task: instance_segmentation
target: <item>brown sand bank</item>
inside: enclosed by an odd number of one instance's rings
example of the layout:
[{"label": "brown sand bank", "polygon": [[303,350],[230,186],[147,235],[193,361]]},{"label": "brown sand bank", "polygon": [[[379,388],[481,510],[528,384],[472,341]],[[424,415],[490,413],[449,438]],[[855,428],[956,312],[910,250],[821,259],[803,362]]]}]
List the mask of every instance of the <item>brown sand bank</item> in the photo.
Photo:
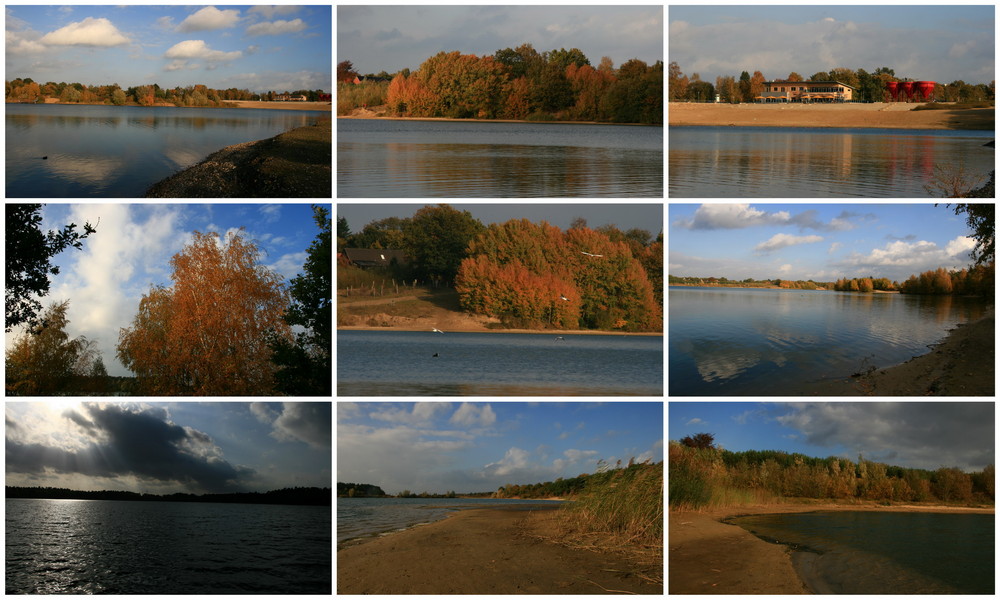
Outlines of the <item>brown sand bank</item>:
[{"label": "brown sand bank", "polygon": [[[662,594],[662,584],[651,583],[632,565],[614,555],[569,548],[535,537],[553,535],[557,516],[553,510],[531,511],[494,509],[463,510],[444,520],[375,539],[371,541],[339,550],[337,554],[337,594],[594,594],[615,593]],[[663,577],[661,568],[654,576]]]},{"label": "brown sand bank", "polygon": [[671,102],[668,108],[668,125],[799,127],[825,127],[988,130],[994,130],[994,109],[946,109],[913,111],[914,104],[897,103],[841,104],[820,105],[812,104],[741,104],[679,103]]},{"label": "brown sand bank", "polygon": [[324,102],[290,102],[246,101],[225,101],[229,104],[233,105],[238,108],[280,109],[281,110],[311,110],[332,112],[332,103],[328,101]]},{"label": "brown sand bank", "polygon": [[167,198],[245,198],[258,197],[325,198],[332,197],[332,120],[323,116],[316,124],[297,128],[268,139],[229,146],[208,156],[205,160],[154,184],[146,193],[146,197]]},{"label": "brown sand bank", "polygon": [[386,105],[369,108],[353,108],[350,113],[338,115],[337,119],[370,119],[412,121],[478,122],[499,123],[561,124],[615,125],[642,126],[649,126],[662,127],[662,124],[633,123],[618,123],[595,121],[573,121],[569,120],[531,121],[520,119],[490,119],[435,117],[410,117],[390,116]]},{"label": "brown sand bank", "polygon": [[986,315],[971,323],[961,324],[927,354],[916,357],[904,363],[857,377],[849,377],[817,385],[808,391],[812,395],[847,396],[995,396],[995,325],[994,310],[992,306]]},{"label": "brown sand bank", "polygon": [[810,594],[792,566],[789,550],[783,546],[763,541],[740,527],[719,522],[724,519],[749,514],[794,513],[817,511],[945,512],[968,512],[994,514],[994,508],[983,509],[921,505],[880,506],[873,504],[849,505],[845,504],[819,503],[748,506],[700,511],[669,511],[669,533],[668,576],[669,594]]}]

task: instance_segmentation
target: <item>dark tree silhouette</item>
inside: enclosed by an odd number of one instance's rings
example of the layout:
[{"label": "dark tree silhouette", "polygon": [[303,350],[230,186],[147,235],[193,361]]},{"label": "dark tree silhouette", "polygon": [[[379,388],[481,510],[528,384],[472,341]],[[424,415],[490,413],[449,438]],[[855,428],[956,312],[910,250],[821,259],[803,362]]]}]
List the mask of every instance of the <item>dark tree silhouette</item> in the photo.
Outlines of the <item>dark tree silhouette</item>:
[{"label": "dark tree silhouette", "polygon": [[714,435],[707,433],[699,433],[692,436],[688,436],[680,440],[683,445],[693,448],[706,449],[714,448]]},{"label": "dark tree silhouette", "polygon": [[51,265],[50,259],[68,247],[82,248],[81,240],[96,232],[95,228],[86,222],[83,234],[76,232],[76,224],[65,225],[61,231],[49,231],[43,234],[39,228],[42,218],[40,214],[42,204],[6,204],[5,209],[5,251],[6,255],[5,300],[5,331],[9,332],[23,323],[33,326],[39,325],[37,315],[42,305],[34,296],[43,297],[48,294],[50,286],[48,275],[58,275],[59,267]]}]

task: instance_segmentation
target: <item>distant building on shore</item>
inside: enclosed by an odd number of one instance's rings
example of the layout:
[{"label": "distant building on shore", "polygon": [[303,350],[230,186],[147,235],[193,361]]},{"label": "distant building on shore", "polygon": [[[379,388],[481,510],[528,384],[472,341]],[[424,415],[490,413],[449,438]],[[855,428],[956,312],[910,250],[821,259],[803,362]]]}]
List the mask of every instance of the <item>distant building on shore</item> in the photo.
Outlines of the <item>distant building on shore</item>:
[{"label": "distant building on shore", "polygon": [[755,98],[755,102],[847,102],[852,100],[857,88],[837,81],[764,81],[764,92]]}]

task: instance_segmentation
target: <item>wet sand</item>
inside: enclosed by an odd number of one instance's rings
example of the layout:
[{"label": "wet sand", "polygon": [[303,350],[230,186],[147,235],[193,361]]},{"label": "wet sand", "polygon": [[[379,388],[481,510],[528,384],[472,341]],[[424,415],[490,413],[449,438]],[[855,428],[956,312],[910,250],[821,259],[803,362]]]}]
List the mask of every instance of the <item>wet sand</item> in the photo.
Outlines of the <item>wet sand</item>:
[{"label": "wet sand", "polygon": [[701,511],[669,511],[669,538],[668,569],[669,594],[806,594],[810,593],[792,565],[790,551],[784,546],[765,542],[738,526],[721,523],[723,519],[745,515],[820,511],[947,512],[994,514],[994,508],[982,509],[925,505],[880,506],[873,504],[848,504],[817,503],[803,504],[752,505]]},{"label": "wet sand", "polygon": [[313,125],[297,128],[268,139],[229,146],[210,155],[206,159],[155,184],[145,193],[146,198],[245,198],[258,197],[323,198],[332,197],[332,121],[327,117],[322,117]]},{"label": "wet sand", "polygon": [[904,363],[858,377],[849,377],[817,385],[808,389],[809,395],[851,396],[995,396],[995,327],[994,310],[991,306],[987,314],[974,322],[963,324],[950,331],[947,337],[927,354],[915,357]]},{"label": "wet sand", "polygon": [[822,105],[812,104],[739,104],[678,103],[673,102],[668,105],[668,125],[798,127],[931,129],[994,130],[994,109],[949,109],[912,111],[916,104],[895,103],[843,104]]},{"label": "wet sand", "polygon": [[[617,556],[570,548],[538,538],[557,535],[555,510],[530,511],[494,509],[476,509],[461,511],[441,521],[385,536],[339,550],[337,554],[337,594],[597,594],[616,593],[663,594],[662,584],[651,583],[638,574],[646,574]],[[662,578],[662,570],[651,575]]]}]

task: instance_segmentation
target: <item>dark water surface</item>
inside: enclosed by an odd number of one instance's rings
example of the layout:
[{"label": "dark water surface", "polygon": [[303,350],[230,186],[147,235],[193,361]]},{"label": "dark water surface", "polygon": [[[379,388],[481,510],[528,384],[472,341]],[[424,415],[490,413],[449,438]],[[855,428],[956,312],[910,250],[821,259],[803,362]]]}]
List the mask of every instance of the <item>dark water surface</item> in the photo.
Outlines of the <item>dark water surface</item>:
[{"label": "dark water surface", "polygon": [[646,126],[528,123],[337,119],[337,197],[663,197],[663,128]]},{"label": "dark water surface", "polygon": [[78,105],[6,104],[6,197],[18,198],[139,198],[156,182],[197,163],[225,146],[268,138],[288,130],[314,122],[317,116],[329,114],[314,111],[251,109],[149,107]]},{"label": "dark water surface", "polygon": [[556,341],[556,334],[400,332],[393,331],[337,331],[337,392],[339,396],[396,395],[418,396],[511,395],[630,395],[661,396],[663,389],[663,338],[659,336],[567,335]]},{"label": "dark water surface", "polygon": [[795,545],[800,550],[793,553],[793,564],[813,593],[828,594],[994,594],[995,554],[994,515],[879,512],[853,512],[822,512],[749,516],[736,518],[729,521],[769,541]]},{"label": "dark water surface", "polygon": [[558,501],[497,499],[424,498],[337,498],[337,544],[353,539],[387,533],[439,520],[458,510],[481,508],[505,508],[515,510],[532,510],[557,508],[562,502]]},{"label": "dark water surface", "polygon": [[986,307],[981,301],[950,296],[925,296],[794,290],[670,286],[669,291],[669,394],[674,395],[801,395],[809,392],[809,385],[844,378],[873,366],[882,369],[929,352],[928,345],[940,342],[955,325],[980,317]]},{"label": "dark water surface", "polygon": [[193,503],[18,499],[6,499],[6,554],[5,591],[9,594],[328,594],[332,593],[331,507]]},{"label": "dark water surface", "polygon": [[963,166],[972,173],[986,175],[994,168],[995,150],[982,145],[994,137],[994,131],[914,130],[882,129],[669,126],[668,193],[671,198],[704,197],[907,197],[926,198],[930,195],[923,187],[935,178],[935,170]]}]

